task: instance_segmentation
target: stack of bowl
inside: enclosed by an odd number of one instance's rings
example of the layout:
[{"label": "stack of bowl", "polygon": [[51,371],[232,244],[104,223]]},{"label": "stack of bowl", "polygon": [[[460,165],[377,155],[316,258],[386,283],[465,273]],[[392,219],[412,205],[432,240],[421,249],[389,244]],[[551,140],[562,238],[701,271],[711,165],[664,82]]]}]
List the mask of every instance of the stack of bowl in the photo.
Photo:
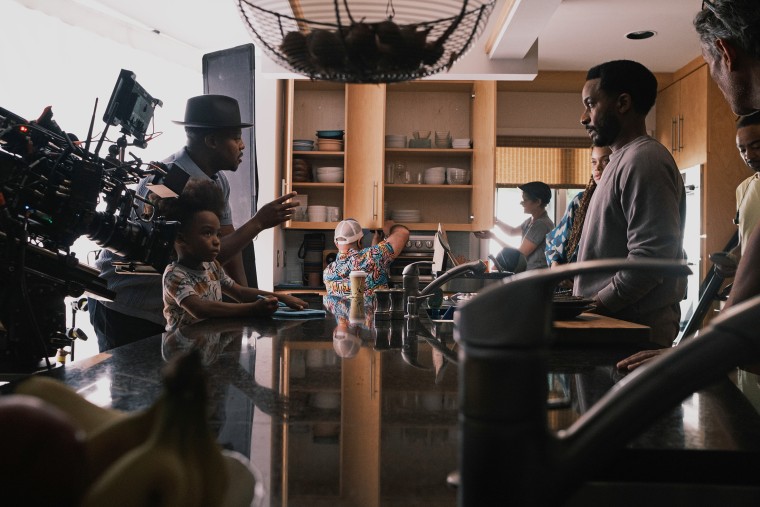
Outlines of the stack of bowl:
[{"label": "stack of bowl", "polygon": [[342,140],[324,139],[319,139],[317,143],[319,151],[343,151],[343,147],[344,145]]},{"label": "stack of bowl", "polygon": [[343,130],[320,130],[316,131],[318,151],[342,151],[344,144],[343,140],[344,132]]},{"label": "stack of bowl", "polygon": [[314,148],[314,141],[306,139],[295,139],[293,142],[293,151],[312,151]]},{"label": "stack of bowl", "polygon": [[445,183],[446,177],[446,167],[432,167],[424,170],[424,184],[440,185]]},{"label": "stack of bowl", "polygon": [[312,169],[311,164],[307,160],[299,158],[294,158],[292,166],[293,176],[293,182],[310,182],[313,180]]},{"label": "stack of bowl", "polygon": [[407,135],[387,134],[385,137],[385,144],[386,148],[407,148]]},{"label": "stack of bowl", "polygon": [[471,148],[471,139],[467,138],[456,138],[452,140],[452,147],[456,149],[456,148],[463,149],[467,149]]},{"label": "stack of bowl", "polygon": [[322,205],[311,205],[307,207],[308,222],[327,222],[327,211],[326,206]]},{"label": "stack of bowl", "polygon": [[339,183],[343,182],[344,178],[344,167],[320,167],[316,169],[316,181],[323,183]]},{"label": "stack of bowl", "polygon": [[469,183],[470,178],[470,174],[469,170],[460,168],[448,167],[446,173],[448,183],[454,185],[464,185]]}]

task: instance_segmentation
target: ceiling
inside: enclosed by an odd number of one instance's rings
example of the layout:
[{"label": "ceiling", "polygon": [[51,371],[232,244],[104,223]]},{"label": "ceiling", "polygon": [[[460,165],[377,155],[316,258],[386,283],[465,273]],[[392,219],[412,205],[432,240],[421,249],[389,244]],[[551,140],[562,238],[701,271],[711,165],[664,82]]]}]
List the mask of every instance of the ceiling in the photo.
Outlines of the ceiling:
[{"label": "ceiling", "polygon": [[[498,0],[481,42],[483,46],[490,40],[495,40],[495,45],[487,59],[494,63],[504,59],[519,60],[527,55],[535,59],[535,41],[537,40],[537,70],[584,71],[596,64],[607,60],[625,58],[638,60],[655,72],[666,73],[675,71],[700,55],[699,44],[691,22],[702,0]],[[199,66],[200,55],[252,41],[239,15],[236,0],[65,0],[15,0],[26,6],[60,18],[66,22],[137,47],[142,47],[155,53],[166,53],[167,58]],[[652,29],[658,34],[651,39],[634,41],[624,38],[627,32]],[[483,50],[476,46],[464,59],[483,58]],[[437,0],[414,0],[415,7],[425,3],[436,5]],[[392,0],[398,12],[407,0]]]},{"label": "ceiling", "polygon": [[[639,61],[655,72],[673,72],[701,55],[698,38],[691,22],[702,4],[700,0],[515,0],[519,10],[521,5],[543,4],[538,20],[524,19],[522,24],[507,27],[507,32],[523,30],[538,38],[538,70],[586,70],[595,64],[614,59],[631,59]],[[625,36],[628,32],[650,30],[657,32],[657,36],[644,40],[629,40]],[[509,41],[505,39],[497,51],[508,51]]]}]

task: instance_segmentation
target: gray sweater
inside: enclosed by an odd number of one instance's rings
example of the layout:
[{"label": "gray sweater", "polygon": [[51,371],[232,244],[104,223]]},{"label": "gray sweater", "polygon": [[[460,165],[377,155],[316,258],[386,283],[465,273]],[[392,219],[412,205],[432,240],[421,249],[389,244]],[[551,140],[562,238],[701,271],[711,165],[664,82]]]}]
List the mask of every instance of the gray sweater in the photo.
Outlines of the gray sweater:
[{"label": "gray sweater", "polygon": [[[685,213],[685,192],[683,182],[674,160],[666,148],[649,136],[641,136],[613,153],[589,205],[586,217],[586,223],[579,247],[578,261],[617,258],[633,260],[650,258],[667,259],[682,259],[683,228]],[[574,293],[587,297],[598,297],[611,316],[652,326],[652,339],[663,345],[669,345],[678,333],[680,314],[679,303],[685,295],[686,277],[664,277],[623,270],[613,274],[587,274],[576,276]]]}]

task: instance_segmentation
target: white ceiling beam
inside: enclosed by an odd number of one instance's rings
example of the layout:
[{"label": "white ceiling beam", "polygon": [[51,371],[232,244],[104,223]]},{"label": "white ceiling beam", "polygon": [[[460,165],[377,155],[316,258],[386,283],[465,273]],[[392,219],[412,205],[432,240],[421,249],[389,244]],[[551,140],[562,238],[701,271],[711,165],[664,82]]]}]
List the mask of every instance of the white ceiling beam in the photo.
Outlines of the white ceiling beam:
[{"label": "white ceiling beam", "polygon": [[540,35],[551,19],[562,0],[504,0],[495,23],[486,40],[486,51],[490,59],[521,59],[525,57],[537,41]]}]

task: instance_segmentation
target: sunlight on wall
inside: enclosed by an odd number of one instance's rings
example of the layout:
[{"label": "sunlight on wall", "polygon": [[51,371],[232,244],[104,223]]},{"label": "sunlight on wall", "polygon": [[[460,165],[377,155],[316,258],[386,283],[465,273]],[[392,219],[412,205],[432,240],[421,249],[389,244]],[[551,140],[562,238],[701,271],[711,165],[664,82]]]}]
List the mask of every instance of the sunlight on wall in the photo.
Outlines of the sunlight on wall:
[{"label": "sunlight on wall", "polygon": [[[183,119],[186,98],[203,92],[200,58],[196,71],[158,58],[151,54],[121,45],[12,2],[3,2],[0,6],[0,19],[4,20],[3,32],[4,40],[15,43],[0,45],[0,59],[3,63],[0,79],[0,106],[27,119],[35,119],[47,105],[53,106],[54,118],[64,131],[75,133],[80,139],[85,139],[96,97],[99,101],[93,134],[101,133],[105,125],[102,119],[105,108],[121,68],[134,72],[138,82],[154,97],[163,101],[164,106],[156,109],[154,123],[156,131],[165,132],[144,149],[130,148],[140,159],[159,160],[174,152],[184,144],[184,132],[181,126],[173,124],[171,120]],[[108,136],[111,140],[119,136],[117,127],[110,127]]]},{"label": "sunlight on wall", "polygon": [[[155,108],[154,130],[164,132],[144,149],[130,147],[126,150],[145,161],[162,160],[182,147],[185,141],[184,129],[170,121],[183,119],[186,98],[203,93],[201,58],[195,70],[187,68],[103,38],[13,2],[1,2],[0,17],[3,21],[3,37],[6,42],[0,45],[0,60],[2,64],[0,79],[0,106],[29,120],[36,119],[47,105],[53,106],[54,118],[63,130],[75,134],[83,141],[86,137],[96,98],[100,99],[92,132],[97,138],[105,126],[102,118],[120,69],[128,69],[135,74],[138,82],[154,97],[163,101],[163,107]],[[87,342],[77,341],[75,355],[77,360],[97,353],[97,342],[86,313],[79,312],[75,323],[89,338]],[[72,250],[81,262],[88,263],[94,259],[87,254],[98,247],[84,236],[73,244]],[[109,127],[108,139],[115,140],[120,134],[118,127]],[[108,153],[105,143],[99,155]]]}]

